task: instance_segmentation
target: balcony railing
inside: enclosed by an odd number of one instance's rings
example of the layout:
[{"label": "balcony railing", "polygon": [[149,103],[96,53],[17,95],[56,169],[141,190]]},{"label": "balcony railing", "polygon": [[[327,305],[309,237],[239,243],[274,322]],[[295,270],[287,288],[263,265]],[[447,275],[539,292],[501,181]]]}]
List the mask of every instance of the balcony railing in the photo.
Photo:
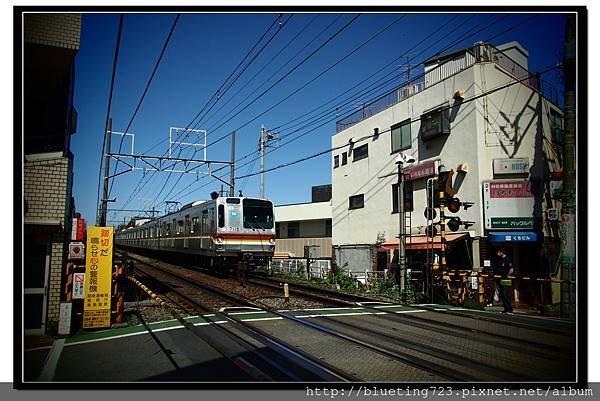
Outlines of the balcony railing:
[{"label": "balcony railing", "polygon": [[[387,108],[404,100],[421,91],[425,88],[441,81],[468,68],[475,63],[488,62],[494,62],[517,79],[521,79],[530,75],[529,71],[517,63],[504,53],[488,43],[480,43],[471,48],[467,49],[426,72],[425,77],[416,82],[410,82],[362,106],[358,110],[336,122],[336,134],[341,131],[382,111]],[[558,93],[552,85],[534,75],[522,82],[536,90],[553,103],[558,104]]]}]

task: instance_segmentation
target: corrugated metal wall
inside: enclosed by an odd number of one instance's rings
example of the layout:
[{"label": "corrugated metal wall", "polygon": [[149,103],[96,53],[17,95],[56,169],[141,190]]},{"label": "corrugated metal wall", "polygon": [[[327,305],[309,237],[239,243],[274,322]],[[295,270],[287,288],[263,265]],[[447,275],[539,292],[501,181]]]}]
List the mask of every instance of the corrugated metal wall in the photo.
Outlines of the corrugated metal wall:
[{"label": "corrugated metal wall", "polygon": [[277,239],[275,253],[283,253],[285,252],[293,254],[293,256],[300,257],[304,256],[304,245],[316,245],[320,246],[321,252],[321,257],[331,257],[331,253],[332,241],[331,237],[327,237],[323,238],[304,238],[282,239]]}]

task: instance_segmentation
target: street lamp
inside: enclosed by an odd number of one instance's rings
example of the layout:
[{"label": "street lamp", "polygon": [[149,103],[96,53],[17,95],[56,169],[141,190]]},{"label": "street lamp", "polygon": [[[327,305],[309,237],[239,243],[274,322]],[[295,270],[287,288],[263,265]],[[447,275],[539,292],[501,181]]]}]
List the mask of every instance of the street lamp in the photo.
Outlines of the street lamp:
[{"label": "street lamp", "polygon": [[415,162],[415,160],[412,156],[408,156],[402,153],[397,156],[396,163],[398,166],[398,203],[399,225],[399,243],[398,266],[398,274],[396,274],[397,282],[401,294],[404,293],[406,280],[405,274],[406,270],[406,243],[405,239],[406,235],[405,230],[404,183],[404,177],[403,168],[407,165]]}]

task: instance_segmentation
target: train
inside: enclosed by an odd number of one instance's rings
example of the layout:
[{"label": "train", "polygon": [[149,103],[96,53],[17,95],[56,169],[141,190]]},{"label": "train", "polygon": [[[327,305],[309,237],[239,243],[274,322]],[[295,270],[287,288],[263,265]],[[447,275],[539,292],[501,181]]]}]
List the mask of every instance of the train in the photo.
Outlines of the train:
[{"label": "train", "polygon": [[177,211],[148,221],[138,226],[131,227],[115,232],[115,244],[124,249],[175,258],[215,270],[233,268],[241,261],[248,262],[249,267],[266,266],[275,253],[275,228],[273,203],[265,199],[241,196],[236,197],[220,196],[213,192],[210,200],[193,202],[182,207]]}]

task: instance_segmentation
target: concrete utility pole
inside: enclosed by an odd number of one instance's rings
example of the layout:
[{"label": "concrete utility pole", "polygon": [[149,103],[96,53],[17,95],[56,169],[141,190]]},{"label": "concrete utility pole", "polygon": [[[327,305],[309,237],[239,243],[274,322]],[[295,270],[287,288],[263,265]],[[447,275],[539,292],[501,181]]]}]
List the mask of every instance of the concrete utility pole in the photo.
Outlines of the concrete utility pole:
[{"label": "concrete utility pole", "polygon": [[264,163],[265,149],[269,144],[272,140],[277,140],[276,136],[270,131],[268,131],[262,124],[261,126],[260,139],[259,143],[260,163],[260,198],[265,198],[264,189]]},{"label": "concrete utility pole", "polygon": [[[562,216],[564,235],[561,245],[561,280],[576,280],[575,274],[576,236],[576,172],[575,168],[576,148],[576,86],[576,39],[575,34],[576,22],[574,14],[567,14],[564,57],[564,80],[565,84],[564,103],[564,164],[563,168],[564,174],[562,209]],[[561,284],[560,311],[561,317],[575,319],[575,287],[571,284]]]},{"label": "concrete utility pole", "polygon": [[106,133],[106,144],[105,163],[105,167],[103,189],[102,197],[101,202],[101,210],[99,224],[102,227],[106,226],[107,213],[108,191],[109,187],[110,159],[109,153],[110,154],[112,123],[112,118],[109,118],[108,123],[108,128]]},{"label": "concrete utility pole", "polygon": [[259,145],[260,157],[260,198],[264,198],[264,161],[265,137],[265,129],[264,125],[261,124],[261,128]]}]

